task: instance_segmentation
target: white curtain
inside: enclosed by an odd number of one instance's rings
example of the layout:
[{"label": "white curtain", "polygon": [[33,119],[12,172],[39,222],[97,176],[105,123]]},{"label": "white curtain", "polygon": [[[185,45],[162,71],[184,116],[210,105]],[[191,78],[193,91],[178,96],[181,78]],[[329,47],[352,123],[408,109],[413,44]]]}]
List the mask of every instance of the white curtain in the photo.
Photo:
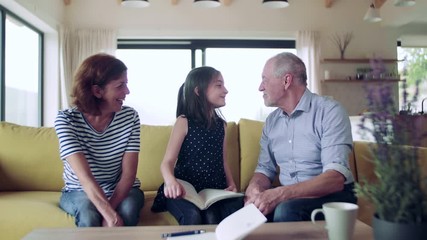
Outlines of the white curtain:
[{"label": "white curtain", "polygon": [[70,108],[70,95],[74,73],[83,60],[94,54],[102,52],[114,55],[117,47],[117,35],[115,30],[103,29],[75,29],[68,27],[61,27],[60,30],[60,87],[60,109]]},{"label": "white curtain", "polygon": [[321,95],[321,88],[319,74],[320,52],[319,33],[315,31],[298,31],[296,45],[297,55],[302,59],[306,66],[307,72],[307,78],[308,88],[314,93]]}]

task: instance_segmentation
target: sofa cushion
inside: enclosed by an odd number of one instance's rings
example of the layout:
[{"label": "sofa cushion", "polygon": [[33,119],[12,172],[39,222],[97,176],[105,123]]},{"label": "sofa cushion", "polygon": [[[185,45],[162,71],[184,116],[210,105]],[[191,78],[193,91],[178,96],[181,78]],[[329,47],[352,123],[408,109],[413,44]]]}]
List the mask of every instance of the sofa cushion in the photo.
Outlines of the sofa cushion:
[{"label": "sofa cushion", "polygon": [[227,124],[226,135],[226,144],[227,151],[226,149],[227,162],[229,166],[234,180],[237,188],[239,189],[240,183],[240,153],[239,144],[238,127],[236,123],[234,122],[228,122]]},{"label": "sofa cushion", "polygon": [[140,149],[137,176],[141,181],[141,189],[145,191],[156,191],[163,181],[162,176],[160,172],[160,165],[163,159],[164,155],[170,135],[172,130],[172,126],[163,126],[145,125],[141,125],[141,132],[140,141],[141,147]]},{"label": "sofa cushion", "polygon": [[172,214],[167,211],[163,212],[155,212],[151,211],[151,208],[153,204],[157,191],[145,191],[144,193],[145,199],[144,206],[140,213],[140,217],[139,221],[138,226],[149,226],[156,225],[154,226],[173,225],[179,225],[179,224]]},{"label": "sofa cushion", "polygon": [[0,225],[1,239],[20,239],[33,230],[37,228],[68,227],[75,227],[74,218],[67,214],[59,208],[58,203],[61,192],[39,191],[18,191],[16,192],[0,192]]},{"label": "sofa cushion", "polygon": [[[363,185],[363,181],[366,181],[370,183],[377,181],[377,178],[375,174],[375,167],[373,162],[374,156],[371,150],[371,145],[375,143],[355,141],[354,143],[355,161],[355,166],[358,178],[358,182]],[[374,205],[370,201],[363,197],[358,196],[358,201],[359,208],[358,215],[358,219],[367,224],[370,225],[372,224],[372,218],[375,211]],[[424,177],[427,178],[427,148],[421,147],[417,147],[418,153],[418,157],[420,168]]]},{"label": "sofa cushion", "polygon": [[[163,178],[160,171],[160,165],[163,159],[169,139],[173,126],[165,126],[141,125],[141,148],[139,156],[139,160],[137,176],[141,181],[141,188],[145,191],[157,191],[158,187],[163,183]],[[239,186],[239,155],[237,125],[233,122],[228,122],[226,131],[227,155],[227,160],[234,178],[236,185]]]},{"label": "sofa cushion", "polygon": [[59,155],[59,143],[54,128],[42,127],[41,128],[22,126],[5,122],[0,122],[0,144],[1,148],[0,155],[0,191],[14,190],[15,191],[60,191],[63,186],[62,173],[63,168]]},{"label": "sofa cushion", "polygon": [[259,144],[264,124],[264,122],[260,121],[245,119],[240,119],[239,124],[240,155],[241,174],[240,177],[240,188],[243,192],[248,185],[250,180],[252,177],[258,161],[258,157],[260,149],[260,144]]}]

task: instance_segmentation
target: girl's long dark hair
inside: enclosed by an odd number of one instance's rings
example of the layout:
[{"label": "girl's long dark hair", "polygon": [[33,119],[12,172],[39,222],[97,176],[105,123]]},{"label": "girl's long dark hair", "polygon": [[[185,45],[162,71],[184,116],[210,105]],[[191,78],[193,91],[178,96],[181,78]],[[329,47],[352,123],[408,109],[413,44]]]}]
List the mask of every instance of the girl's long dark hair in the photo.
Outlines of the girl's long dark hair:
[{"label": "girl's long dark hair", "polygon": [[[204,124],[208,128],[212,127],[217,120],[224,122],[225,121],[219,109],[215,109],[208,101],[206,95],[207,90],[210,82],[221,73],[214,68],[206,66],[191,69],[185,80],[178,92],[177,105],[176,118],[182,115]],[[198,93],[196,95],[196,87]]]}]

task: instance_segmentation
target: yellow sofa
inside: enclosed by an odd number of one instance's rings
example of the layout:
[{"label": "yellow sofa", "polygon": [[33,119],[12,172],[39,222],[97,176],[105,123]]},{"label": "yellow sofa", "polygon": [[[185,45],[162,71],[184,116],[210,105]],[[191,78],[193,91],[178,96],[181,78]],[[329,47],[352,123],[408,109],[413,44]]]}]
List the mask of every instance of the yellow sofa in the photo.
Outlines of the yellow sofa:
[{"label": "yellow sofa", "polygon": [[[65,227],[74,227],[74,218],[63,212],[58,206],[61,189],[63,185],[62,174],[62,163],[59,157],[58,141],[54,129],[43,127],[38,128],[22,126],[1,121],[0,126],[0,239],[20,239],[31,231],[36,228]],[[138,225],[173,225],[178,223],[168,212],[154,213],[150,211],[157,188],[163,182],[159,168],[173,126],[157,126],[141,125],[141,148],[137,176],[143,182],[141,187],[145,194],[145,205],[141,212],[141,218]],[[238,123],[232,122],[228,123],[226,134],[227,146],[227,156],[237,186],[243,191],[247,186],[255,168],[259,151],[259,143],[263,122],[245,119],[241,119]],[[366,142],[354,142],[354,151],[350,157],[350,165],[357,181],[361,175],[373,180],[373,169],[368,160],[372,157],[369,153]],[[374,210],[370,204],[362,199],[360,203],[359,219],[369,224]],[[427,147],[424,152],[427,154]]]}]

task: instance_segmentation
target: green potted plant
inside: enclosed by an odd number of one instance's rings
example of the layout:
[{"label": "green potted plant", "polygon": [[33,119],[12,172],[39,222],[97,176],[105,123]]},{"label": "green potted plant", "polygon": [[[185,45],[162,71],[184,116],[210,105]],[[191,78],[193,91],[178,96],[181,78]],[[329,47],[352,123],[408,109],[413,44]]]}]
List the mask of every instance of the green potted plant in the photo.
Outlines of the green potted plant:
[{"label": "green potted plant", "polygon": [[[427,181],[424,170],[420,167],[420,150],[416,147],[426,134],[419,134],[418,126],[410,120],[416,116],[406,111],[404,115],[400,115],[393,98],[392,89],[389,84],[379,86],[367,88],[369,108],[370,112],[363,115],[360,126],[362,133],[370,133],[375,141],[369,146],[373,157],[372,160],[376,181],[368,181],[362,178],[356,185],[356,194],[369,200],[374,205],[375,211],[373,222],[374,239],[426,239],[427,233]],[[416,100],[418,93],[416,92],[412,100],[407,102],[406,87],[403,99],[406,107]]]}]

